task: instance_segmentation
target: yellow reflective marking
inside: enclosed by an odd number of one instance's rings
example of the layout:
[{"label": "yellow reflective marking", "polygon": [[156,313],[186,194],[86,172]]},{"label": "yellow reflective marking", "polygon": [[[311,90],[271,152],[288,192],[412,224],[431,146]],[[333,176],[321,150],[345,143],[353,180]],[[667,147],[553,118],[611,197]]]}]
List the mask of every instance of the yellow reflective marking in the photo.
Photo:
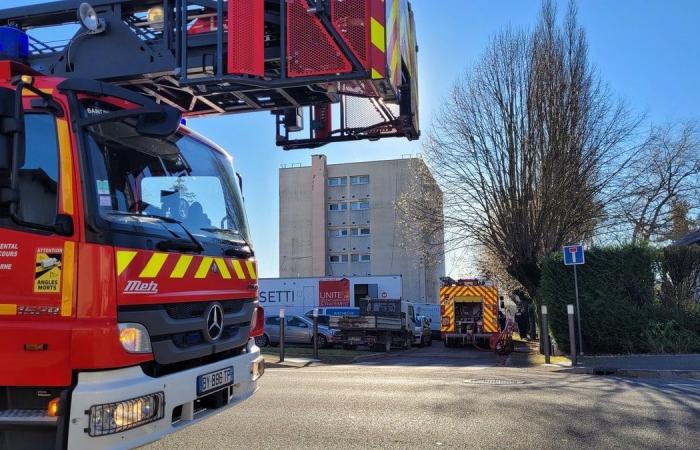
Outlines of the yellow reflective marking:
[{"label": "yellow reflective marking", "polygon": [[0,304],[0,315],[16,315],[17,305],[15,304]]},{"label": "yellow reflective marking", "polygon": [[254,263],[251,261],[247,261],[246,264],[246,266],[250,275],[251,279],[255,280],[257,277]]},{"label": "yellow reflective marking", "polygon": [[384,78],[381,74],[380,72],[373,68],[371,71],[371,75],[372,79],[380,79]]},{"label": "yellow reflective marking", "polygon": [[392,56],[391,67],[392,65],[392,71],[396,72],[398,70],[399,60],[400,51],[399,50],[399,44],[400,43],[396,42]]},{"label": "yellow reflective marking", "polygon": [[117,251],[117,273],[119,277],[133,260],[138,253],[134,251]]},{"label": "yellow reflective marking", "polygon": [[181,255],[173,270],[170,275],[170,278],[183,278],[193,258],[193,255]]},{"label": "yellow reflective marking", "polygon": [[161,269],[166,261],[168,257],[168,253],[154,253],[151,257],[139,276],[141,278],[155,278],[159,273]]},{"label": "yellow reflective marking", "polygon": [[377,47],[380,51],[385,52],[385,27],[374,18],[371,18],[371,41],[374,46]]},{"label": "yellow reflective marking", "polygon": [[239,260],[233,259],[232,262],[233,267],[238,279],[245,279],[245,275]]},{"label": "yellow reflective marking", "polygon": [[215,258],[215,263],[221,275],[224,279],[231,279],[231,275],[227,266],[223,258]]},{"label": "yellow reflective marking", "polygon": [[212,257],[203,257],[199,267],[196,272],[195,277],[195,278],[200,279],[205,278],[211,266],[213,259]]},{"label": "yellow reflective marking", "polygon": [[62,283],[61,316],[72,316],[72,311],[73,297],[75,281],[75,243],[71,241],[66,241],[64,244],[63,260],[62,265],[63,268],[62,273],[63,278]]},{"label": "yellow reflective marking", "polygon": [[61,191],[62,209],[65,214],[72,215],[74,210],[73,187],[73,183],[72,172],[73,168],[72,161],[72,148],[70,142],[68,123],[65,119],[56,119],[59,146],[60,162],[60,180]]}]

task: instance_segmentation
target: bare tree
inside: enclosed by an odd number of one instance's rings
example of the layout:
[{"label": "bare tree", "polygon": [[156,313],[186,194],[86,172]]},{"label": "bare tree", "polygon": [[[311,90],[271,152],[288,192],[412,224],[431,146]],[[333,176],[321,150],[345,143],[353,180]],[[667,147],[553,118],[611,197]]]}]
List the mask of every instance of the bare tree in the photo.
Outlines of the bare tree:
[{"label": "bare tree", "polygon": [[[576,10],[572,2],[562,26],[557,24],[556,11],[551,1],[544,1],[537,28],[531,33],[506,30],[496,36],[475,68],[454,86],[452,94],[436,117],[426,147],[427,159],[444,195],[444,221],[455,246],[460,244],[481,246],[502,263],[508,274],[521,284],[527,294],[533,297],[538,285],[544,256],[565,244],[588,237],[605,216],[605,206],[614,198],[608,187],[627,162],[627,143],[638,123],[621,103],[614,101],[589,64],[585,34],[576,22]],[[427,205],[413,209],[428,211]]]},{"label": "bare tree", "polygon": [[621,186],[622,195],[616,209],[611,212],[612,220],[617,219],[629,226],[632,242],[646,242],[653,240],[677,239],[688,230],[687,214],[700,210],[700,131],[695,123],[689,122],[678,126],[668,125],[652,128],[648,137],[636,153],[635,158],[617,181]]}]

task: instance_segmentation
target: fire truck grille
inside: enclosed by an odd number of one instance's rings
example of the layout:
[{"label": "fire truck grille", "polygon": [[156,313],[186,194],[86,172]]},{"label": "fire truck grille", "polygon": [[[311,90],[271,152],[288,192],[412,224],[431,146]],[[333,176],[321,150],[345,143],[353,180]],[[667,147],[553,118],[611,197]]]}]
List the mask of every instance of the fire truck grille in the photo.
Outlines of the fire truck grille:
[{"label": "fire truck grille", "polygon": [[118,319],[120,323],[139,323],[145,326],[150,336],[156,363],[163,365],[173,364],[218,354],[242,347],[246,344],[250,331],[250,324],[254,308],[254,302],[251,298],[244,300],[235,300],[219,301],[223,311],[223,329],[220,336],[215,340],[209,335],[206,314],[209,307],[213,302],[206,301],[186,303],[154,305],[123,306],[119,308]]}]

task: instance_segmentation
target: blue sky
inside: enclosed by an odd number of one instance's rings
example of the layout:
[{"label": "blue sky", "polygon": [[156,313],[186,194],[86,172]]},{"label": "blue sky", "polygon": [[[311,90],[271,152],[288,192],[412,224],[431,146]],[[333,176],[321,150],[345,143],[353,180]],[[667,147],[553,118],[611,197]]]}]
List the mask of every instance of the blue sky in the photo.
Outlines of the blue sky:
[{"label": "blue sky", "polygon": [[[647,124],[700,118],[700,0],[579,0],[579,20],[586,30],[590,47],[590,58],[615,95],[621,97],[636,111],[646,114]],[[312,151],[283,151],[274,145],[274,120],[267,112],[247,115],[216,117],[191,120],[188,125],[225,147],[235,158],[237,168],[244,178],[244,194],[261,277],[275,277],[278,272],[278,170],[282,164],[301,163],[308,166],[312,153],[327,153],[329,163],[396,158],[422,152],[420,141],[388,140],[372,143],[335,144]],[[540,5],[538,0],[413,0],[418,32],[421,100],[421,120],[424,131],[428,129],[432,113],[440,104],[453,82],[479,58],[491,36],[503,27],[530,28],[534,26]],[[3,0],[2,7],[9,7],[41,2],[33,1]],[[447,255],[448,272],[453,266],[454,255]],[[563,12],[567,2],[561,0],[559,9]]]}]

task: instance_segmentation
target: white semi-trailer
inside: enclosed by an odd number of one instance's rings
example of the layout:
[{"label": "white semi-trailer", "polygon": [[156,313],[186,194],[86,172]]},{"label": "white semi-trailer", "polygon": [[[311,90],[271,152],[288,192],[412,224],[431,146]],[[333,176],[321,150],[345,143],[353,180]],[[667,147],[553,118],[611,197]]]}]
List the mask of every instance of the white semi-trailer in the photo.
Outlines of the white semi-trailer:
[{"label": "white semi-trailer", "polygon": [[278,315],[281,308],[285,309],[285,314],[303,315],[315,308],[351,308],[360,307],[360,299],[385,299],[402,300],[402,279],[400,275],[393,276],[373,276],[338,278],[330,277],[278,278],[258,279],[260,305],[264,307],[266,316]]}]

